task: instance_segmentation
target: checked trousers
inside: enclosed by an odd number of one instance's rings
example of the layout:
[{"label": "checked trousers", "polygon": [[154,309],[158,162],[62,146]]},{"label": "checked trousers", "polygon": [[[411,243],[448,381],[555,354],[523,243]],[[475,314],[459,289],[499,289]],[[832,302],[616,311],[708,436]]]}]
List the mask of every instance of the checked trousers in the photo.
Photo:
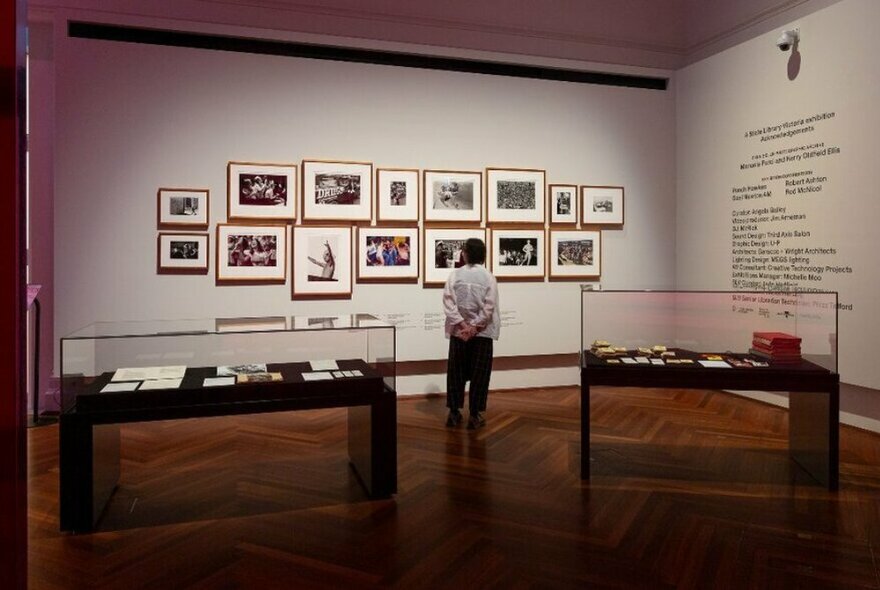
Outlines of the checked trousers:
[{"label": "checked trousers", "polygon": [[464,391],[466,382],[470,381],[469,402],[469,409],[470,413],[482,412],[486,410],[489,385],[491,375],[493,356],[493,339],[484,337],[474,337],[466,342],[452,335],[449,340],[449,352],[447,374],[447,407],[451,409],[462,409],[464,402]]}]

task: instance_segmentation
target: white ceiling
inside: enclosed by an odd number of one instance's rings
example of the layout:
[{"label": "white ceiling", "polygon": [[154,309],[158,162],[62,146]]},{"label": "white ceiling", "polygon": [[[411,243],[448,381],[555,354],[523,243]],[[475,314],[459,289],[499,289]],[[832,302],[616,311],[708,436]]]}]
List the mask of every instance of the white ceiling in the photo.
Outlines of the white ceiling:
[{"label": "white ceiling", "polygon": [[29,7],[42,11],[60,8],[91,11],[110,21],[123,23],[134,18],[158,18],[177,22],[169,27],[186,29],[186,24],[232,25],[263,29],[516,54],[670,69],[676,69],[840,0],[431,0],[123,0],[30,0]]}]

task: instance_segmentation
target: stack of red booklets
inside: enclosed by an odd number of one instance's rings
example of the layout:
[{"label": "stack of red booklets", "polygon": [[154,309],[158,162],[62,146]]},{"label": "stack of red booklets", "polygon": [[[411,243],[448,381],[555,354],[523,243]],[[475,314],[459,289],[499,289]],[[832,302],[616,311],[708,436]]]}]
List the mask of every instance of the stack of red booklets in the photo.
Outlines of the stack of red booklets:
[{"label": "stack of red booklets", "polygon": [[752,347],[749,351],[752,355],[781,364],[796,364],[801,362],[801,338],[786,333],[776,332],[754,332]]}]

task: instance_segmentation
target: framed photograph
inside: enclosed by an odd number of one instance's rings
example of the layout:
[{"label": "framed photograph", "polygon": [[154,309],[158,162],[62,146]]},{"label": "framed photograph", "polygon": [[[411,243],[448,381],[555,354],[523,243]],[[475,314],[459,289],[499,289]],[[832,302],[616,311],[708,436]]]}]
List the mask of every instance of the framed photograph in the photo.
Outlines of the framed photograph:
[{"label": "framed photograph", "polygon": [[545,233],[543,229],[492,229],[491,234],[491,242],[490,255],[492,271],[499,281],[503,280],[512,281],[536,280],[543,281],[546,273]]},{"label": "framed photograph", "polygon": [[419,217],[420,192],[419,187],[419,169],[401,169],[381,168],[376,170],[377,222],[396,221],[408,221],[417,222]]},{"label": "framed photograph", "polygon": [[372,217],[372,163],[358,162],[303,160],[302,164],[303,178],[303,221],[370,221]]},{"label": "framed photograph", "polygon": [[169,188],[162,188],[158,189],[157,222],[160,229],[171,228],[207,229],[209,222],[209,189]]},{"label": "framed photograph", "polygon": [[360,227],[357,231],[357,282],[417,282],[419,275],[419,250],[418,245],[419,231],[417,227]]},{"label": "framed photograph", "polygon": [[549,276],[550,280],[598,280],[601,275],[601,232],[581,230],[564,231],[550,229],[548,254]]},{"label": "framed photograph", "polygon": [[330,227],[316,226],[312,227],[296,226],[293,231],[293,270],[292,299],[313,299],[326,298],[347,299],[351,297],[353,277],[352,250],[352,230],[351,226],[339,227]]},{"label": "framed photograph", "polygon": [[255,225],[217,224],[217,274],[216,278],[218,282],[267,283],[285,283],[287,278],[287,225]]},{"label": "framed photograph", "polygon": [[545,223],[545,171],[533,169],[509,169],[487,168],[487,220],[491,223]]},{"label": "framed photograph", "polygon": [[271,222],[293,222],[297,217],[296,204],[297,168],[296,164],[280,164],[229,162],[227,170],[228,196],[227,216],[230,221]]},{"label": "framed photograph", "polygon": [[595,225],[624,225],[624,187],[614,186],[581,186],[582,204],[582,220],[584,224]]},{"label": "framed photograph", "polygon": [[486,230],[481,228],[465,229],[425,228],[423,241],[424,247],[423,265],[424,287],[430,287],[443,286],[453,270],[464,265],[462,250],[464,244],[467,239],[476,238],[486,241]]},{"label": "framed photograph", "polygon": [[157,274],[207,274],[209,261],[209,234],[169,233],[159,233],[157,251]]},{"label": "framed photograph", "polygon": [[555,184],[548,185],[549,200],[550,220],[550,225],[576,225],[578,218],[577,208],[578,198],[578,189],[577,185]]},{"label": "framed photograph", "polygon": [[469,171],[424,170],[423,175],[424,209],[424,220],[428,222],[434,221],[467,223],[468,222],[481,223],[483,218],[482,191],[482,173]]}]

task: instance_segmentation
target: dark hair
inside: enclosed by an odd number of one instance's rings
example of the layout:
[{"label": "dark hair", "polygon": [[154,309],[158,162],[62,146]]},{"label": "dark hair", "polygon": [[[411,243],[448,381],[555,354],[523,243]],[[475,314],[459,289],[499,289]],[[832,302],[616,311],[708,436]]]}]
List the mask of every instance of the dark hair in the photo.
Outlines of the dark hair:
[{"label": "dark hair", "polygon": [[477,238],[469,238],[465,243],[463,248],[466,260],[468,264],[484,264],[486,257],[486,247],[484,242]]}]

